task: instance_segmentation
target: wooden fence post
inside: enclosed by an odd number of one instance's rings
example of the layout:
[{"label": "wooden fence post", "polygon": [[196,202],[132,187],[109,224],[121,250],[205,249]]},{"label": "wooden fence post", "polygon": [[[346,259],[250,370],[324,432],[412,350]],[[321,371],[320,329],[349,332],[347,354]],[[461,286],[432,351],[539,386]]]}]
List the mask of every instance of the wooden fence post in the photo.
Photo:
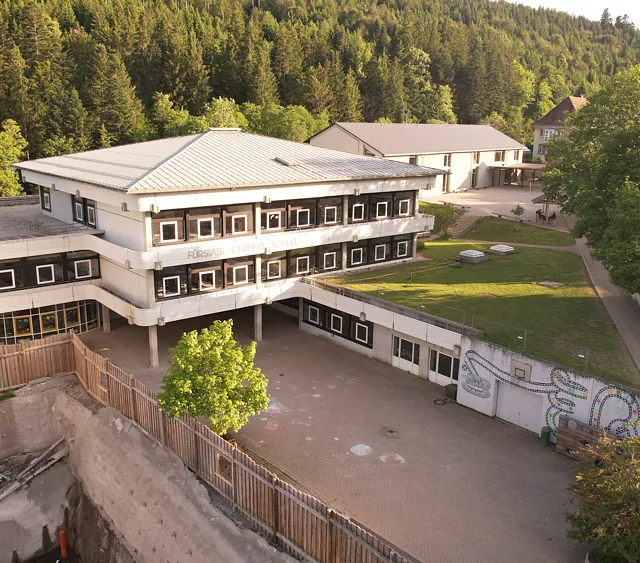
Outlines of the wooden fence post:
[{"label": "wooden fence post", "polygon": [[166,433],[166,425],[165,414],[157,408],[156,407],[156,412],[159,414],[160,418],[160,440],[164,447],[165,445],[166,447],[166,439],[165,441]]},{"label": "wooden fence post", "polygon": [[232,500],[234,509],[237,505],[236,477],[235,465],[237,450],[235,442],[232,446],[232,451],[231,460],[232,458],[231,466],[232,488],[232,493],[233,497]]},{"label": "wooden fence post", "polygon": [[195,465],[196,473],[200,473],[200,457],[199,453],[198,434],[197,421],[194,416],[192,419],[193,420],[192,429],[193,429],[194,445]]},{"label": "wooden fence post", "polygon": [[279,527],[279,500],[278,487],[280,482],[278,478],[274,477],[272,481],[273,487],[273,497],[272,501],[273,505],[273,521],[274,539],[277,543],[278,539]]},{"label": "wooden fence post", "polygon": [[136,397],[134,387],[134,381],[133,377],[129,375],[130,404],[131,412],[131,418],[135,421],[139,423],[140,421],[138,420],[137,411]]},{"label": "wooden fence post", "polygon": [[334,511],[330,508],[327,513],[328,531],[328,536],[329,550],[328,554],[327,563],[332,563],[337,560],[336,551],[336,527],[333,519],[334,517]]}]

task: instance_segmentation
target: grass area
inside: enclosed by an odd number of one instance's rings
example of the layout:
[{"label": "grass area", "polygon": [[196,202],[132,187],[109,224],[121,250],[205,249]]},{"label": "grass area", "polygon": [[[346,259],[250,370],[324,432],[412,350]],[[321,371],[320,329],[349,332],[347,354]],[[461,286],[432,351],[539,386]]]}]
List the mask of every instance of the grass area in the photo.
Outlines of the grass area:
[{"label": "grass area", "polygon": [[520,243],[559,246],[571,246],[575,243],[573,237],[568,233],[539,227],[527,224],[522,224],[519,230],[516,230],[516,226],[513,221],[502,219],[495,217],[484,217],[479,221],[461,237],[462,239],[473,240],[479,240],[512,243]]},{"label": "grass area", "polygon": [[[590,350],[588,373],[613,381],[638,386],[638,372],[605,308],[591,286],[579,255],[567,251],[519,247],[514,254],[505,257],[488,254],[488,262],[476,265],[453,264],[452,260],[464,249],[486,251],[489,245],[458,241],[428,242],[421,252],[427,260],[346,275],[344,283],[352,289],[452,320],[475,326],[483,331],[483,337],[495,343],[545,359],[579,372],[584,370],[586,347]],[[552,281],[567,284],[553,290],[537,284],[542,281]],[[524,330],[527,330],[525,349]],[[332,281],[343,283],[342,278]]]}]

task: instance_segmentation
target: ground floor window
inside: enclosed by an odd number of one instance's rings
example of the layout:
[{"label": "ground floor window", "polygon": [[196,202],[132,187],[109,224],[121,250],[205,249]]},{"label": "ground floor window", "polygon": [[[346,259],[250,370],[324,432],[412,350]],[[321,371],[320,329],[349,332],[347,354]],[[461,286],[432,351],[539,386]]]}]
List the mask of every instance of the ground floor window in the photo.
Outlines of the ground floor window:
[{"label": "ground floor window", "polygon": [[0,313],[0,344],[14,344],[22,339],[34,340],[54,334],[68,331],[83,332],[94,329],[100,326],[100,308],[98,303],[94,301],[77,301],[19,311],[4,313]]},{"label": "ground floor window", "polygon": [[316,303],[305,300],[303,302],[303,313],[302,318],[303,322],[313,325],[335,335],[358,344],[369,348],[373,348],[373,337],[374,325],[370,322],[344,312]]},{"label": "ground floor window", "polygon": [[343,320],[342,316],[335,314],[331,313],[331,330],[338,333],[342,333],[343,321]]},{"label": "ground floor window", "polygon": [[414,364],[419,366],[420,345],[411,341],[394,335],[393,338],[393,356]]},{"label": "ground floor window", "polygon": [[316,324],[316,325],[320,323],[320,313],[319,308],[312,305],[308,305],[307,307],[308,315],[308,321],[311,323]]},{"label": "ground floor window", "polygon": [[459,359],[434,349],[430,349],[429,354],[429,367],[430,371],[457,382],[459,374]]},{"label": "ground floor window", "polygon": [[397,251],[396,256],[399,258],[408,256],[409,253],[408,248],[408,241],[401,241],[397,243]]},{"label": "ground floor window", "polygon": [[359,342],[367,344],[369,341],[369,327],[361,322],[356,322],[355,325],[354,338]]},{"label": "ground floor window", "polygon": [[324,254],[323,259],[323,266],[324,270],[329,270],[337,268],[337,262],[336,258],[337,254],[336,252],[329,252]]}]

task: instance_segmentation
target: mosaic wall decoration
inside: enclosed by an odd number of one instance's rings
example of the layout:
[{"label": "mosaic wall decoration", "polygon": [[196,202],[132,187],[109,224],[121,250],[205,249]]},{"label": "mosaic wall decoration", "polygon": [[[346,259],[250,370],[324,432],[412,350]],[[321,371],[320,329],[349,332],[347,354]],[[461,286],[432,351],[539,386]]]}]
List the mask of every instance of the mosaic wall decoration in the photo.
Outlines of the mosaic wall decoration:
[{"label": "mosaic wall decoration", "polygon": [[[608,432],[615,435],[619,438],[634,436],[640,436],[640,402],[638,397],[629,392],[614,385],[608,385],[598,391],[595,395],[590,409],[589,424],[603,428]],[[616,399],[625,403],[628,409],[626,417],[611,420],[605,425],[603,419],[603,413],[605,404],[612,399]]]}]

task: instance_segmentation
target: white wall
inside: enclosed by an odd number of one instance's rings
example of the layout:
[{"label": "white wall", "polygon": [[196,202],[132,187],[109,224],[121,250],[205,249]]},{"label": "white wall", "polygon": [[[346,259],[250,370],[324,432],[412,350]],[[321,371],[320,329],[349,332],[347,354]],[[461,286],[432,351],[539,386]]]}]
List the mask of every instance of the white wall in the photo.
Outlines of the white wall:
[{"label": "white wall", "polygon": [[545,155],[540,155],[539,148],[540,144],[544,144],[548,143],[548,140],[542,140],[542,129],[553,129],[560,130],[564,128],[561,126],[534,126],[534,135],[532,156],[532,160],[535,162],[539,161],[542,156],[544,157]]},{"label": "white wall", "polygon": [[[538,434],[543,426],[551,426],[554,441],[559,414],[565,414],[581,422],[604,428],[608,431],[623,436],[640,435],[640,396],[616,385],[570,372],[546,362],[525,356],[489,343],[479,341],[462,337],[460,382],[457,399],[459,403],[490,416],[497,416]],[[524,381],[512,375],[512,368],[514,360],[531,368],[531,381]]]},{"label": "white wall", "polygon": [[102,256],[100,258],[100,269],[102,284],[107,288],[117,292],[121,296],[143,306],[149,307],[152,303],[148,300],[147,291],[147,271],[141,270],[126,269],[121,265]]},{"label": "white wall", "polygon": [[317,135],[310,140],[310,145],[332,149],[355,154],[363,155],[362,142],[339,127],[333,125]]},{"label": "white wall", "polygon": [[103,239],[128,249],[138,251],[142,251],[146,250],[144,214],[140,212],[124,212],[119,208],[100,202],[96,202],[97,211],[96,215],[97,223],[97,229],[104,231]]},{"label": "white wall", "polygon": [[73,223],[72,198],[70,194],[57,190],[50,190],[51,206],[51,212],[42,209],[43,214],[50,216],[66,223]]}]

